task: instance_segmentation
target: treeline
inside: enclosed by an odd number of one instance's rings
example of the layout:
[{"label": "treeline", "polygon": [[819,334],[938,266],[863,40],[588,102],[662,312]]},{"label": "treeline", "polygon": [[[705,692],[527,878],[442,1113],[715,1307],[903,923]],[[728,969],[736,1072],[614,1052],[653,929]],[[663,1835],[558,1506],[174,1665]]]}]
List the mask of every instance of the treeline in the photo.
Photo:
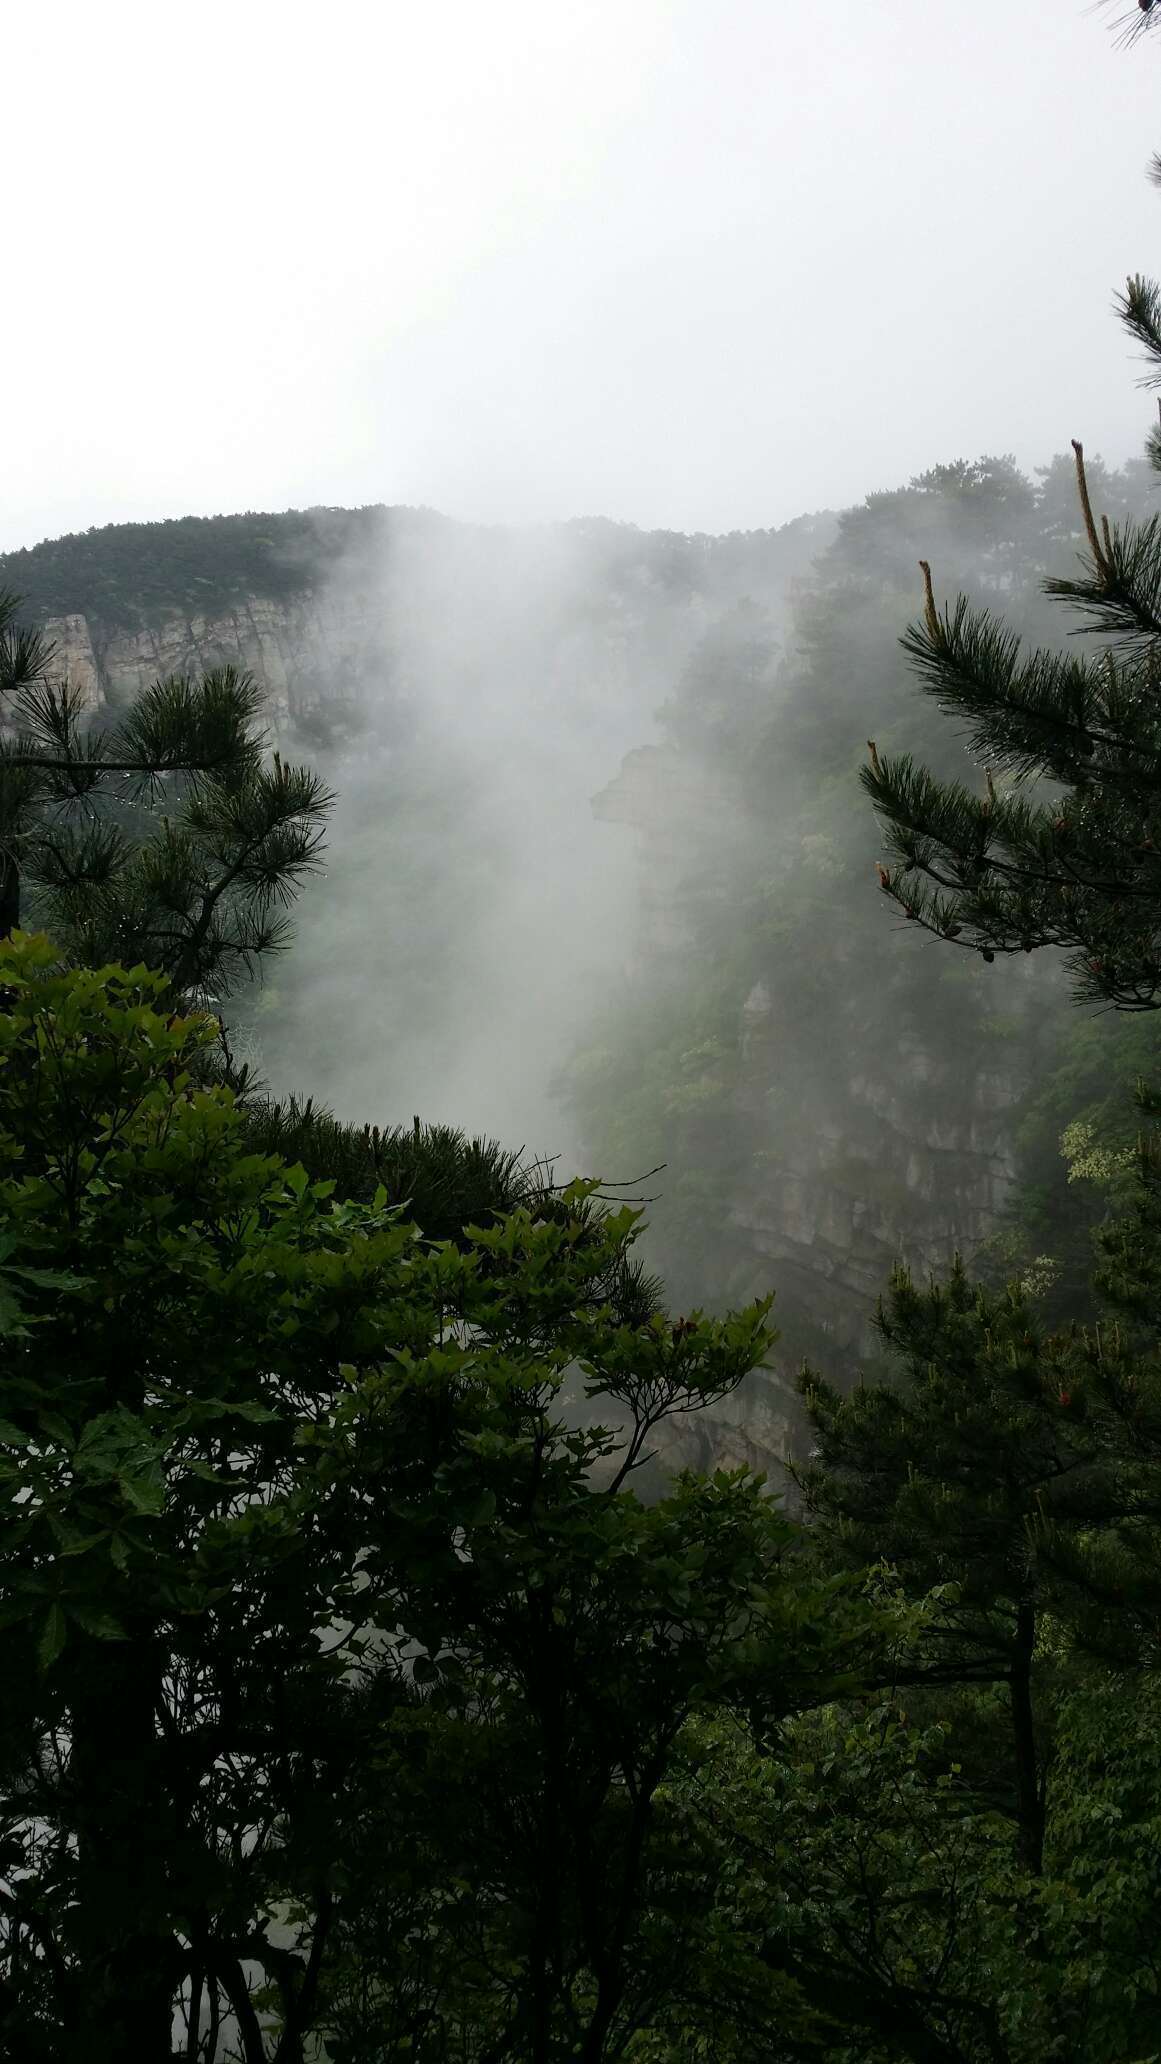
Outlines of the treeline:
[{"label": "treeline", "polygon": [[[684,1472],[638,1494],[664,1430],[732,1399],[775,1346],[769,1295],[719,1317],[667,1311],[638,1254],[639,1212],[451,1129],[346,1127],[312,1106],[264,1102],[231,1049],[229,995],[288,940],[283,912],[314,863],[330,798],[311,772],[263,753],[254,688],[231,671],[159,684],[115,725],[92,727],[7,595],[0,603],[0,855],[0,2047],[30,2064],[316,2064],[1049,2064],[1150,2064],[1161,2052],[1159,1667],[1161,1518],[1161,1087],[1138,1087],[1133,1143],[1086,1118],[1070,1132],[1069,1170],[1106,1199],[1081,1285],[977,1282],[960,1264],[924,1287],[897,1268],[875,1316],[881,1365],[849,1393],[801,1371],[811,1453],[796,1466],[800,1521],[750,1471]],[[1037,1012],[1097,1003],[1153,1023],[1161,992],[1161,522],[1136,516],[1075,448],[1071,533],[1049,537],[1051,471],[1039,496],[1004,461],[948,470],[850,516],[783,661],[748,608],[703,647],[664,719],[678,757],[693,743],[730,821],[770,811],[769,842],[695,840],[685,915],[711,997],[728,969],[818,985],[809,1021],[819,1090],[836,1071],[827,1015],[857,1007],[864,1038],[896,1052],[928,977],[955,1067],[1022,969],[1058,957]],[[893,520],[922,545],[923,587],[904,646],[923,697],[907,704],[867,628],[898,611],[903,560],[888,542]],[[1038,557],[1072,538],[1082,563],[1048,585],[1096,636],[1083,648],[1014,640],[1009,606],[1038,631]],[[713,1135],[720,1050],[679,1049],[692,1161]],[[835,919],[877,816],[877,928],[852,941]],[[1093,1034],[1046,1083],[1042,1123],[1075,1086],[1116,1094]],[[1161,291],[1135,281],[1122,312],[1161,379]],[[779,737],[817,766],[806,818]],[[674,1014],[689,995],[685,942],[665,972]],[[973,540],[970,582],[940,571],[956,536]],[[746,959],[721,942],[731,907],[744,911]]]},{"label": "treeline", "polygon": [[[83,614],[105,630],[140,628],[173,610],[212,617],[255,597],[286,602],[318,592],[338,569],[365,568],[372,584],[386,554],[399,539],[473,531],[425,508],[368,506],[355,509],[329,508],[180,518],[103,526],[0,555],[0,587],[20,593],[27,620],[36,623],[70,614]],[[775,529],[717,537],[648,531],[599,519],[578,519],[558,528],[572,548],[572,557],[598,585],[614,593],[619,583],[653,582],[663,590],[696,594],[707,586],[767,585],[773,558],[780,569],[807,564],[818,532],[829,530],[829,517],[807,517]]]},{"label": "treeline", "polygon": [[[939,772],[975,782],[978,764],[954,724],[917,698],[899,655],[899,631],[923,594],[918,559],[929,558],[939,580],[1046,650],[1076,649],[1069,627],[1041,586],[1048,572],[1068,572],[1086,541],[1071,455],[1027,478],[1008,457],[946,465],[841,515],[834,540],[795,588],[788,629],[754,604],[740,603],[711,626],[659,713],[663,745],[634,758],[633,778],[648,781],[647,813],[626,786],[624,811],[643,833],[644,885],[659,916],[644,930],[634,975],[600,1001],[587,1037],[559,1073],[593,1167],[667,1167],[651,1217],[651,1253],[680,1302],[752,1294],[775,1247],[786,1367],[806,1355],[847,1379],[874,1344],[861,1336],[867,1267],[884,1271],[898,1252],[945,1266],[957,1244],[973,1246],[989,1282],[1020,1274],[1052,1249],[1054,1278],[1074,1299],[1086,1293],[1089,1226],[1103,1208],[1089,1185],[1071,1181],[1058,1142],[1071,1121],[1114,1127],[1121,1147],[1133,1138],[1132,1083],[1158,1059],[1155,1024],[1068,1016],[1056,970],[1039,955],[1000,978],[974,955],[930,952],[911,929],[896,939],[876,918],[878,835],[858,789],[869,738],[884,755],[904,742]],[[1114,473],[1095,461],[1088,471],[1092,499],[1118,523],[1148,511],[1151,471],[1143,462]],[[981,1134],[1012,1176],[997,1227]],[[838,1313],[830,1279],[848,1266],[855,1287]],[[1008,1107],[999,1125],[979,1088]],[[617,782],[599,807],[619,814]]]},{"label": "treeline", "polygon": [[[808,1369],[801,1384],[815,1452],[797,1471],[802,1524],[749,1472],[683,1473],[646,1501],[635,1488],[665,1426],[727,1401],[773,1346],[769,1298],[721,1318],[667,1315],[634,1253],[639,1213],[486,1146],[422,1128],[385,1135],[254,1099],[209,1002],[281,942],[262,918],[301,878],[325,803],[304,770],[265,770],[244,683],[163,684],[118,733],[90,738],[10,615],[0,657],[25,727],[0,745],[23,805],[7,832],[59,941],[16,931],[0,946],[0,1474],[0,1812],[0,2035],[22,2059],[457,2064],[706,2058],[713,2064],[1027,2064],[1147,2059],[1159,2048],[1156,1605],[1161,1513],[1161,1147],[1095,1161],[1117,1196],[1091,1271],[1096,1323],[1049,1324],[1029,1289],[894,1278],[877,1318],[887,1374],[844,1397]],[[969,713],[990,769],[972,793],[876,745],[866,780],[891,842],[880,881],[941,944],[983,959],[1082,942],[1078,986],[1121,995],[1155,970],[1161,735],[1151,683],[1157,634],[1130,627],[1115,660],[1014,655],[970,602],[943,612],[934,597],[909,639],[933,697]],[[231,893],[216,928],[200,924],[204,887],[149,936],[157,971],[83,964],[96,919],[114,928],[172,906],[181,844],[203,831]],[[1111,525],[1072,599],[1142,613],[1161,570],[1161,533]],[[87,797],[129,784],[115,858],[87,823]],[[152,793],[162,767],[182,767],[185,819]],[[60,821],[76,820],[67,879],[51,876]]]}]

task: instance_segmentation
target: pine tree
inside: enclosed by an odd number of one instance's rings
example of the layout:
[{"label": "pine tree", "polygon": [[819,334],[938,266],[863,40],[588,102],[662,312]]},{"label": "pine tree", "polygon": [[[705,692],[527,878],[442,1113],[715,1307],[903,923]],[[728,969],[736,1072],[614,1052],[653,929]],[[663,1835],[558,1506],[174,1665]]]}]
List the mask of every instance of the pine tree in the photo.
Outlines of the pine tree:
[{"label": "pine tree", "polygon": [[[1101,648],[1082,657],[1041,648],[1027,652],[1001,619],[960,597],[953,608],[938,608],[931,566],[923,560],[924,612],[901,640],[925,691],[960,720],[985,771],[985,794],[973,794],[963,782],[939,780],[909,755],[888,758],[870,741],[871,763],[861,777],[887,832],[888,864],[879,866],[880,887],[921,929],[992,961],[996,954],[1061,948],[1080,999],[1099,999],[1123,1011],[1161,1007],[1161,516],[1113,521],[1093,511],[1082,444],[1074,440],[1076,483],[1087,546],[1077,575],[1044,580],[1045,593],[1072,605]],[[1120,319],[1149,361],[1144,384],[1161,385],[1161,286],[1136,275],[1117,299]],[[1151,465],[1161,471],[1161,426],[1147,445]]]},{"label": "pine tree", "polygon": [[1062,1377],[1051,1382],[1053,1363],[1034,1311],[1016,1285],[996,1296],[973,1284],[958,1261],[947,1284],[918,1289],[905,1269],[898,1269],[875,1318],[878,1333],[901,1366],[901,1380],[861,1384],[846,1397],[807,1370],[802,1385],[814,1437],[811,1460],[793,1471],[813,1521],[816,1549],[831,1566],[857,1568],[881,1558],[896,1569],[909,1597],[937,1599],[916,1681],[929,1687],[994,1687],[970,1722],[976,1776],[1013,1820],[1024,1865],[1039,1869],[1044,1835],[1044,1702],[1040,1680],[1053,1675],[1053,1661],[1039,1647],[1041,1618],[1056,1591],[1053,1573],[1037,1552],[1035,1529],[1050,1521],[1061,1543],[1092,1519],[1098,1503],[1091,1481],[1092,1452]]},{"label": "pine tree", "polygon": [[0,590],[0,937],[7,936],[31,913],[82,964],[143,961],[168,976],[177,994],[206,1001],[220,997],[263,956],[284,946],[290,933],[283,911],[306,873],[316,868],[331,795],[310,770],[264,759],[260,729],[261,694],[250,677],[227,665],[200,680],[172,676],[149,687],[115,727],[94,723],[78,691],[53,676],[54,650],[40,632],[19,626],[17,597]]}]

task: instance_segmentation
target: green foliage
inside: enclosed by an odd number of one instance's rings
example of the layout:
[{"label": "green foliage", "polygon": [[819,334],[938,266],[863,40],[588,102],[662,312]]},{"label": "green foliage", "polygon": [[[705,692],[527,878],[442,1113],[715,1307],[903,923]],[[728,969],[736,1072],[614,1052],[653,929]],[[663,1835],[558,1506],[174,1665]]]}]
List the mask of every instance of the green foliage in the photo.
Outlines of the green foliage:
[{"label": "green foliage", "polygon": [[1096,1318],[1091,1286],[1097,1229],[1111,1216],[1114,1199],[1064,1147],[1087,1134],[1101,1153],[1124,1165],[1124,1156],[1134,1157],[1140,1129],[1140,1112],[1134,1099],[1138,1083],[1155,1075],[1161,1058],[1161,1036],[1152,1013],[1067,1019],[1054,1036],[1050,1058],[1021,1107],[1013,1138],[1018,1175],[992,1235],[973,1257],[973,1270],[993,1289],[1032,1270],[1040,1287],[1037,1304],[1051,1327],[1076,1318]]},{"label": "green foliage", "polygon": [[168,610],[187,609],[204,616],[222,612],[255,596],[291,601],[309,592],[322,571],[339,559],[378,512],[317,509],[301,512],[182,518],[93,529],[5,555],[0,562],[0,581],[19,590],[37,621],[79,613],[109,628],[156,621]]},{"label": "green foliage", "polygon": [[53,651],[36,636],[17,629],[15,597],[0,592],[0,688],[10,729],[0,741],[0,932],[9,932],[20,920],[22,895],[76,960],[94,964],[114,954],[145,958],[166,972],[179,996],[215,997],[289,939],[289,926],[280,913],[318,862],[323,825],[332,800],[323,783],[303,767],[264,762],[256,725],[262,701],[251,679],[226,666],[196,683],[179,677],[156,683],[139,697],[118,725],[103,730],[90,722],[78,693],[52,676]]},{"label": "green foliage", "polygon": [[719,2064],[807,2058],[897,2064],[901,2058],[961,2060],[1044,2055],[1034,2042],[1011,2042],[1015,2023],[1027,2014],[1041,2033],[1045,2016],[1031,1987],[1017,1927],[1024,1889],[1002,1821],[978,1808],[949,1753],[944,1727],[916,1725],[899,1703],[886,1699],[826,1708],[787,1723],[767,1751],[758,1755],[743,1730],[726,1720],[690,1729],[669,1792],[711,1888],[701,1918],[701,1941],[650,2038],[629,2054],[652,2060],[703,2057]]},{"label": "green foliage", "polygon": [[[754,1246],[737,1224],[783,1227],[782,1184],[806,1183],[841,1239],[846,1211],[853,1264],[932,1247],[932,1200],[916,1190],[908,1133],[971,1138],[980,1075],[999,1077],[1014,1100],[1026,1080],[1040,1093],[1058,1061],[1048,973],[1037,968],[1000,1009],[980,961],[890,951],[842,884],[872,876],[876,832],[858,806],[857,749],[869,729],[883,749],[921,724],[923,748],[942,769],[968,771],[937,712],[917,711],[898,675],[898,622],[915,582],[915,558],[934,534],[976,599],[1002,596],[1034,636],[1053,633],[1038,581],[1084,534],[1062,461],[1030,483],[1004,458],[946,466],[842,516],[836,540],[792,594],[788,622],[777,626],[752,607],[724,613],[692,656],[661,713],[667,747],[653,759],[648,797],[638,813],[650,903],[661,915],[632,979],[597,1008],[588,1040],[561,1073],[592,1166],[623,1171],[666,1163],[650,1225],[652,1246],[675,1299],[712,1303],[744,1281]],[[779,1287],[787,1359],[810,1351],[836,1376],[845,1362],[818,1324],[822,1284],[804,1256]],[[1087,1282],[1089,1207],[1063,1180],[1051,1192],[1054,1217],[1078,1223],[1076,1281]],[[1143,492],[1137,474],[1092,471],[1113,511],[1131,511]],[[902,1051],[931,1061],[925,1077],[902,1083],[893,1060]],[[1053,1165],[1068,1109],[1039,1159]],[[955,1223],[955,1197],[944,1194],[939,1216]],[[1051,1243],[1038,1225],[1032,1256]],[[949,1190],[963,1164],[948,1156]]]},{"label": "green foliage", "polygon": [[[0,948],[0,1204],[9,1270],[22,1269],[23,1329],[0,1336],[0,1666],[10,1690],[0,1731],[0,1842],[5,1860],[0,2002],[5,2042],[21,2055],[90,2060],[165,2054],[174,2003],[187,2020],[187,2054],[202,2056],[221,2015],[248,2062],[288,2055],[321,2022],[358,2055],[458,2058],[583,2040],[593,2058],[617,2053],[665,1985],[671,1951],[649,1917],[663,1893],[669,1838],[653,1807],[687,1716],[726,1705],[777,1716],[838,1690],[864,1667],[880,1619],[851,1588],[802,1569],[795,1531],[750,1477],[685,1478],[648,1508],[630,1486],[659,1420],[726,1394],[769,1348],[768,1302],[723,1321],[617,1323],[606,1293],[638,1230],[634,1211],[599,1213],[585,1184],[445,1242],[423,1242],[381,1192],[368,1203],[339,1201],[331,1183],[252,1149],[229,1091],[198,1086],[213,1021],[169,1012],[165,977],[138,970],[67,971],[45,940],[18,934]],[[596,1409],[619,1412],[630,1433],[570,1429],[559,1403],[571,1371]]]},{"label": "green foliage", "polygon": [[[925,616],[901,640],[924,691],[959,719],[972,752],[986,764],[985,796],[916,764],[913,753],[881,757],[875,743],[861,779],[886,829],[890,866],[879,868],[881,889],[916,923],[936,937],[984,955],[1061,948],[1078,997],[1105,999],[1121,1010],[1155,1009],[1161,980],[1156,930],[1161,744],[1156,715],[1157,640],[1161,633],[1161,520],[1095,520],[1082,448],[1075,444],[1078,501],[1088,541],[1079,577],[1045,579],[1045,594],[1071,602],[1104,644],[1095,658],[1037,648],[1026,654],[1009,626],[961,594],[953,609],[938,610],[927,560],[921,561],[927,590]],[[1132,282],[1121,314],[1137,334],[1147,312],[1145,282]],[[1011,774],[1012,783],[999,788],[992,772]]]},{"label": "green foliage", "polygon": [[1159,1894],[1161,1778],[1158,1680],[1149,1675],[1115,1677],[1066,1701],[1060,1714],[1054,1808],[1049,1825],[1050,1878],[1044,1893],[1045,1933],[1064,1972],[1064,1996],[1085,2042],[1084,2055],[1149,2059],[1161,2050],[1161,1972],[1153,1937]]},{"label": "green foliage", "polygon": [[[256,597],[292,605],[309,599],[337,570],[377,563],[407,538],[446,537],[463,529],[431,509],[371,505],[356,509],[329,508],[181,518],[94,528],[0,556],[0,584],[21,592],[36,623],[77,613],[104,629],[134,629],[180,611],[204,617],[227,615]],[[646,584],[686,597],[701,590],[708,575],[743,594],[764,579],[770,557],[786,555],[792,565],[807,563],[822,519],[806,517],[783,527],[721,537],[638,530],[631,525],[584,518],[563,526],[572,549],[602,585],[632,590]]]},{"label": "green foliage", "polygon": [[813,1461],[794,1468],[824,1560],[842,1567],[882,1555],[897,1570],[910,1596],[921,1599],[935,1587],[951,1587],[929,1627],[920,1683],[1007,1686],[1008,1743],[983,1742],[987,1764],[978,1781],[1014,1817],[1026,1863],[1037,1869],[1042,1855],[1048,1722],[1045,1692],[1056,1680],[1056,1659],[1043,1640],[1043,1617],[1059,1590],[1052,1567],[1035,1551],[1035,1529],[1071,1530],[1103,1512],[1104,1498],[1093,1490],[1087,1437],[1033,1313],[1017,1285],[996,1297],[974,1286],[958,1263],[948,1283],[918,1291],[905,1270],[898,1271],[876,1317],[877,1330],[903,1368],[894,1381],[861,1384],[845,1397],[807,1372],[802,1382],[814,1437]]}]

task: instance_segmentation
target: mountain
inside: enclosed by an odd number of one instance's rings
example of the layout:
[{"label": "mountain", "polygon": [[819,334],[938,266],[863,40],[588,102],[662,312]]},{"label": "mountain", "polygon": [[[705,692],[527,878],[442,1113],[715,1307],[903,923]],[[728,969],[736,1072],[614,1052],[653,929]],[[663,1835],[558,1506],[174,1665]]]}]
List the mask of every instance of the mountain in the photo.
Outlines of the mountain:
[{"label": "mountain", "polygon": [[[645,531],[596,519],[517,530],[464,525],[429,510],[381,507],[203,518],[94,530],[0,558],[0,584],[15,588],[96,710],[122,704],[154,675],[238,661],[262,682],[276,739],[322,765],[339,792],[326,877],[303,896],[295,950],[238,1014],[238,1040],[278,1089],[312,1092],[346,1117],[391,1124],[419,1112],[550,1154],[650,1197],[647,1248],[677,1309],[734,1303],[773,1286],[782,1338],[772,1363],[720,1412],[682,1427],[684,1459],[771,1465],[800,1426],[793,1378],[804,1356],[843,1382],[876,1359],[872,1309],[895,1260],[942,1272],[957,1250],[1000,1273],[1066,1246],[1083,1283],[1088,1222],[1056,1151],[1063,1124],[1113,1103],[1150,1058],[1148,1030],[1091,1043],[1046,957],[988,968],[893,928],[875,891],[876,827],[856,779],[868,736],[978,785],[980,774],[909,678],[897,642],[918,601],[917,558],[932,558],[941,595],[970,592],[1041,643],[1067,634],[1039,591],[1044,572],[1066,569],[1080,537],[1069,468],[1058,460],[1030,482],[1006,459],[952,464],[843,513],[720,538]],[[1138,505],[1144,488],[1133,473],[1092,475],[1110,515]]]},{"label": "mountain", "polygon": [[[354,510],[327,508],[107,526],[0,555],[0,583],[22,596],[25,616],[56,639],[60,665],[95,705],[122,703],[158,673],[195,671],[230,660],[247,666],[266,689],[273,716],[282,719],[374,689],[399,658],[399,618],[414,632],[418,600],[457,616],[498,603],[511,631],[523,608],[560,645],[595,627],[664,679],[664,659],[688,643],[688,634],[744,593],[778,598],[832,533],[833,518],[807,516],[778,529],[714,537],[643,531],[600,519],[514,530],[465,525],[430,510],[378,505]],[[477,635],[495,635],[495,623],[484,621]]]}]

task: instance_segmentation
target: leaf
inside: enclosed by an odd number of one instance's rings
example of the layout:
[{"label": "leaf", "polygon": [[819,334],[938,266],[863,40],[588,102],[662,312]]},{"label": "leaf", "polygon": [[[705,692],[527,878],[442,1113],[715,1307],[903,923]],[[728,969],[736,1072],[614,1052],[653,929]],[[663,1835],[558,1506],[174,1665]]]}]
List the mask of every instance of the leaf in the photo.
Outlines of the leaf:
[{"label": "leaf", "polygon": [[41,1669],[47,1671],[63,1651],[67,1638],[67,1621],[65,1613],[58,1603],[54,1603],[48,1610],[38,1645],[38,1661]]},{"label": "leaf", "polygon": [[217,1470],[212,1465],[195,1458],[187,1461],[186,1468],[189,1473],[219,1488],[238,1488],[244,1484],[245,1479],[239,1476],[225,1474]]},{"label": "leaf", "polygon": [[0,1337],[17,1339],[28,1337],[29,1327],[22,1301],[9,1286],[0,1279]]},{"label": "leaf", "polygon": [[117,1480],[122,1494],[135,1513],[147,1516],[158,1516],[163,1512],[165,1503],[165,1485],[159,1469],[155,1468],[148,1473],[132,1477],[121,1475]]},{"label": "leaf", "polygon": [[70,1603],[69,1615],[85,1632],[98,1639],[109,1641],[119,1641],[127,1639],[126,1631],[115,1618],[106,1613]]},{"label": "leaf", "polygon": [[214,1397],[205,1400],[205,1406],[217,1408],[222,1416],[232,1416],[254,1424],[264,1424],[278,1419],[279,1415],[277,1411],[259,1403],[242,1400],[228,1400]]},{"label": "leaf", "polygon": [[39,1287],[70,1290],[77,1290],[89,1287],[91,1279],[79,1276],[69,1271],[44,1269],[22,1265],[11,1265],[4,1273],[9,1276],[16,1276]]}]

